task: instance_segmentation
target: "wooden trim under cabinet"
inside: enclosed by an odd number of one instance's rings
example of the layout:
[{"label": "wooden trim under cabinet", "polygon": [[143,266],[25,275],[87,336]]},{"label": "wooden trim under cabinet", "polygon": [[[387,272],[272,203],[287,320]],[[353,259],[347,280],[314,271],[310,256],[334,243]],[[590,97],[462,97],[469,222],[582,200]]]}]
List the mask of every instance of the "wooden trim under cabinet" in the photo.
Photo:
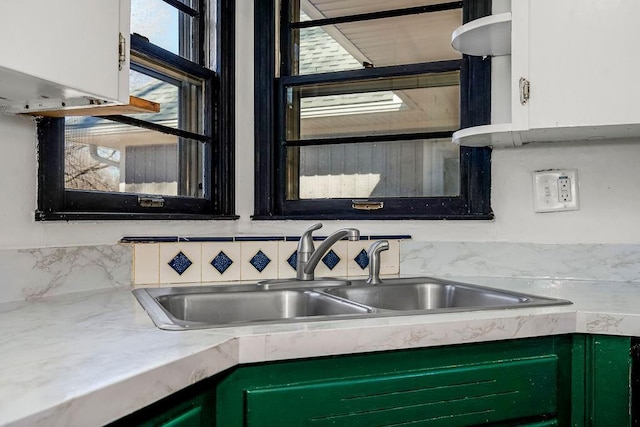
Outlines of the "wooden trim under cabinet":
[{"label": "wooden trim under cabinet", "polygon": [[160,104],[155,102],[149,101],[138,97],[130,96],[128,105],[106,105],[91,107],[85,107],[64,109],[30,112],[25,114],[36,116],[58,118],[70,116],[104,116],[113,115],[136,114],[143,114],[156,113],[160,112]]}]

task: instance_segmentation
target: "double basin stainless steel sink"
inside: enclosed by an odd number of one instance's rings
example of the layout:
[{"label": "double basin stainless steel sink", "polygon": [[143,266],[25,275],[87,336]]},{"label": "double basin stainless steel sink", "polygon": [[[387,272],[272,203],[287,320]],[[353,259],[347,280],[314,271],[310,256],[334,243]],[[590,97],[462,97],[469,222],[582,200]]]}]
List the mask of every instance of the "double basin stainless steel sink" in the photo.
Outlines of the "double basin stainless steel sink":
[{"label": "double basin stainless steel sink", "polygon": [[256,324],[406,315],[498,309],[506,309],[571,304],[570,301],[536,296],[440,279],[423,277],[388,279],[379,285],[368,285],[361,281],[323,280],[305,281],[289,280],[264,282],[253,285],[174,287],[135,289],[133,293],[158,327],[162,329],[173,330],[198,329]]}]

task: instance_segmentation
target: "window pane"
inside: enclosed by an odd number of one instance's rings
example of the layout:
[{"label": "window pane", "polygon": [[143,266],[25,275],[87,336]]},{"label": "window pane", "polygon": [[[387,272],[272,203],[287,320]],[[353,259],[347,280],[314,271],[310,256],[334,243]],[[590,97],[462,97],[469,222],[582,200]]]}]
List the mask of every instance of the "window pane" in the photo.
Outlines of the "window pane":
[{"label": "window pane", "polygon": [[357,136],[377,134],[388,134],[445,131],[452,131],[459,128],[459,71],[447,73],[425,74],[425,75],[333,84],[293,87],[287,88],[287,140]]},{"label": "window pane", "polygon": [[114,121],[89,117],[67,117],[65,121],[65,188],[70,189],[167,195],[202,197],[202,191],[199,187],[202,182],[203,145],[199,142],[119,123]]},{"label": "window pane", "polygon": [[[133,114],[128,116],[195,133],[202,133],[203,111],[203,84],[192,79],[188,81],[181,81],[171,78],[155,78],[131,69],[130,74],[130,89],[131,95],[155,102],[160,104],[160,112],[149,114]],[[189,106],[187,108],[181,106]]]},{"label": "window pane", "polygon": [[196,24],[192,18],[161,0],[131,0],[131,33],[137,33],[147,38],[152,43],[175,54],[180,55],[191,60],[196,61],[193,36],[194,30]]},{"label": "window pane", "polygon": [[[370,0],[366,1],[358,0],[343,0],[339,1],[331,0],[308,0],[300,2],[301,14],[305,14],[314,19],[332,18],[336,17],[353,15],[395,9],[399,9],[444,3],[444,0]],[[303,16],[300,20],[304,20]]]},{"label": "window pane", "polygon": [[287,149],[287,196],[288,200],[334,198],[362,198],[456,196],[459,194],[459,148],[448,140],[417,140],[374,143],[297,147]]},{"label": "window pane", "polygon": [[462,55],[451,47],[451,34],[462,22],[462,10],[455,10],[364,21],[318,27],[305,28],[293,31],[293,40],[299,40],[299,49],[293,49],[299,52],[297,69],[294,57],[292,73],[302,75],[338,71],[361,69],[365,61],[377,67],[457,59]]},{"label": "window pane", "polygon": [[179,87],[170,83],[154,78],[145,74],[130,70],[130,94],[137,97],[160,104],[160,112],[149,114],[134,114],[129,116],[175,128],[179,127],[178,126]]}]

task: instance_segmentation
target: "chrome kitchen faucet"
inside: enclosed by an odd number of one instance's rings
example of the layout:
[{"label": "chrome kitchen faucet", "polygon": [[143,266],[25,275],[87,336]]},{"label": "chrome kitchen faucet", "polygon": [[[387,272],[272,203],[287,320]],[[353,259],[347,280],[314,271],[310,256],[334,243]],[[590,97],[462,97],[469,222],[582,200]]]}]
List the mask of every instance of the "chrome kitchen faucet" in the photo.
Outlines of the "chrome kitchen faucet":
[{"label": "chrome kitchen faucet", "polygon": [[312,232],[323,227],[321,223],[317,223],[306,229],[298,243],[297,252],[297,261],[296,268],[298,280],[303,280],[307,281],[314,280],[314,272],[318,263],[329,249],[338,241],[346,237],[351,241],[356,241],[360,239],[360,234],[359,230],[352,228],[346,228],[340,229],[331,234],[321,243],[317,249],[314,247]]}]

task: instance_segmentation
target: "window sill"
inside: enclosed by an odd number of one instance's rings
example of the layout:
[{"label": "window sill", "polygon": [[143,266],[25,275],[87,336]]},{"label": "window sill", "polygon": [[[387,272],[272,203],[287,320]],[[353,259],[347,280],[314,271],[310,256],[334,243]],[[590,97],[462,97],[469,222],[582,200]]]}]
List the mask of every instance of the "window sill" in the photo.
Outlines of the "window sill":
[{"label": "window sill", "polygon": [[345,214],[338,215],[334,214],[315,214],[293,215],[252,215],[251,219],[257,221],[264,221],[307,220],[399,220],[487,220],[494,220],[493,212],[489,214],[447,215],[426,215],[416,216],[389,214],[390,215],[378,214],[374,215],[358,214],[351,215]]},{"label": "window sill", "polygon": [[118,220],[236,220],[240,217],[236,215],[217,215],[195,214],[163,213],[123,213],[95,212],[91,213],[85,212],[59,212],[51,213],[35,211],[35,221],[98,221],[103,220],[107,221]]}]

